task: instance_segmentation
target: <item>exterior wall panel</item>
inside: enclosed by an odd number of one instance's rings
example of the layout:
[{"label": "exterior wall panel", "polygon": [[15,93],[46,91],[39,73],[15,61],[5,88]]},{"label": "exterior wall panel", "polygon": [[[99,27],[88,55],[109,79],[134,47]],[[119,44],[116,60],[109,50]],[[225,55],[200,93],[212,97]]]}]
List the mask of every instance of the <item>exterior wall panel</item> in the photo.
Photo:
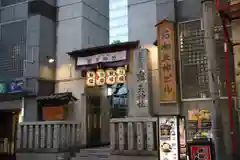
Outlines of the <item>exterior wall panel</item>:
[{"label": "exterior wall panel", "polygon": [[2,25],[1,28],[0,55],[0,63],[1,61],[0,68],[0,74],[5,76],[1,76],[1,80],[10,80],[16,78],[22,77],[23,73],[23,63],[25,58],[26,50],[26,21],[20,21],[22,22],[17,22],[9,24]]},{"label": "exterior wall panel", "polygon": [[198,19],[200,18],[202,14],[201,1],[202,0],[182,0],[184,1],[179,1],[177,4],[177,18],[179,22],[191,20]]},{"label": "exterior wall panel", "polygon": [[[143,44],[153,44],[153,43],[156,39],[156,32],[155,25],[157,24],[156,9],[156,1],[138,0],[129,0],[128,11],[129,16],[128,23],[129,31],[128,35],[129,37],[129,41],[141,40],[140,41],[140,43]],[[147,18],[142,18],[144,17],[149,17]]]},{"label": "exterior wall panel", "polygon": [[1,18],[1,23],[6,22],[17,20],[27,19],[28,15],[28,7],[27,3],[23,3],[23,4],[12,6],[13,7],[2,8],[0,12]]}]

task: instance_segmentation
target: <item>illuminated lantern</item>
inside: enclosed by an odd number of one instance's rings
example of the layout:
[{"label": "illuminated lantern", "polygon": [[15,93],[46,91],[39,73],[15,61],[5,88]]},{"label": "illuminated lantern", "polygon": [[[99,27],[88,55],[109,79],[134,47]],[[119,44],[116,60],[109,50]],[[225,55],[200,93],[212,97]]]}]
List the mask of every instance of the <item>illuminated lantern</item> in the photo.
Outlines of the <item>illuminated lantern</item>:
[{"label": "illuminated lantern", "polygon": [[117,78],[116,79],[116,83],[121,84],[125,83],[126,79],[126,71],[124,67],[118,67],[116,71]]},{"label": "illuminated lantern", "polygon": [[105,84],[105,78],[106,80],[105,75],[105,74],[104,70],[100,69],[99,68],[96,72],[96,84],[97,86],[101,86]]},{"label": "illuminated lantern", "polygon": [[106,75],[106,84],[111,85],[115,84],[116,80],[116,71],[113,69],[107,69],[105,73]]},{"label": "illuminated lantern", "polygon": [[95,86],[96,80],[96,75],[94,71],[88,71],[86,75],[86,85],[91,87]]}]

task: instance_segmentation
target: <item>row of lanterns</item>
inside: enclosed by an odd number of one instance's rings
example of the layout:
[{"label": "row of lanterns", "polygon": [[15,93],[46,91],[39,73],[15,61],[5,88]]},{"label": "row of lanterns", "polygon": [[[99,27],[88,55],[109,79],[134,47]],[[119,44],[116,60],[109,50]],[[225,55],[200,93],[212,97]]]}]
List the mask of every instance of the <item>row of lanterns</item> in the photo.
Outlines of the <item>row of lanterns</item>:
[{"label": "row of lanterns", "polygon": [[97,86],[102,86],[106,84],[109,85],[117,84],[121,84],[125,83],[126,79],[126,71],[124,67],[119,67],[115,70],[116,69],[110,69],[102,70],[104,69],[99,69],[96,71],[88,71],[86,75],[86,85],[90,87]]}]

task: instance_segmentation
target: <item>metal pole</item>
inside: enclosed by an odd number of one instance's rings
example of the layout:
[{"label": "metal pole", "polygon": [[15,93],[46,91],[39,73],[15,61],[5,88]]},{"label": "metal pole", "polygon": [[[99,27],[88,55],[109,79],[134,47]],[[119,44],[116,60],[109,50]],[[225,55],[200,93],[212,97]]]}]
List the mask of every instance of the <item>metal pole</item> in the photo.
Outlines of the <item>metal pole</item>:
[{"label": "metal pole", "polygon": [[216,160],[220,160],[220,158],[224,160],[225,152],[225,147],[223,144],[224,141],[223,136],[223,131],[222,133],[223,128],[221,112],[220,103],[220,99],[218,85],[218,79],[216,61],[217,58],[216,53],[216,46],[214,37],[214,33],[215,11],[215,6],[213,0],[202,0],[203,22],[204,31],[205,45],[205,50],[207,55],[208,61],[208,72],[209,86],[212,103],[213,107],[212,116],[212,130],[213,138],[215,149]]},{"label": "metal pole", "polygon": [[225,60],[225,64],[226,80],[226,84],[228,96],[228,100],[229,116],[230,129],[232,144],[232,152],[235,153],[236,143],[236,137],[234,129],[233,114],[233,107],[232,90],[232,85],[230,76],[229,61],[229,47],[233,47],[228,45],[232,44],[229,41],[229,36],[228,31],[226,25],[226,23],[223,16],[222,20],[224,35],[224,46]]}]

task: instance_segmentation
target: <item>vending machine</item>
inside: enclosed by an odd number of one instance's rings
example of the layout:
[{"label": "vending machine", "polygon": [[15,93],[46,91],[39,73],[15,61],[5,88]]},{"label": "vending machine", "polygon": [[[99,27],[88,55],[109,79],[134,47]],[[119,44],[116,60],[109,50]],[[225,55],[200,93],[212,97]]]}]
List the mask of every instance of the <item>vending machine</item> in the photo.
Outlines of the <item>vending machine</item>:
[{"label": "vending machine", "polygon": [[159,160],[181,160],[184,153],[186,157],[186,141],[185,136],[186,138],[185,131],[185,121],[184,117],[176,116],[159,116],[158,119],[158,147],[158,154]]}]

